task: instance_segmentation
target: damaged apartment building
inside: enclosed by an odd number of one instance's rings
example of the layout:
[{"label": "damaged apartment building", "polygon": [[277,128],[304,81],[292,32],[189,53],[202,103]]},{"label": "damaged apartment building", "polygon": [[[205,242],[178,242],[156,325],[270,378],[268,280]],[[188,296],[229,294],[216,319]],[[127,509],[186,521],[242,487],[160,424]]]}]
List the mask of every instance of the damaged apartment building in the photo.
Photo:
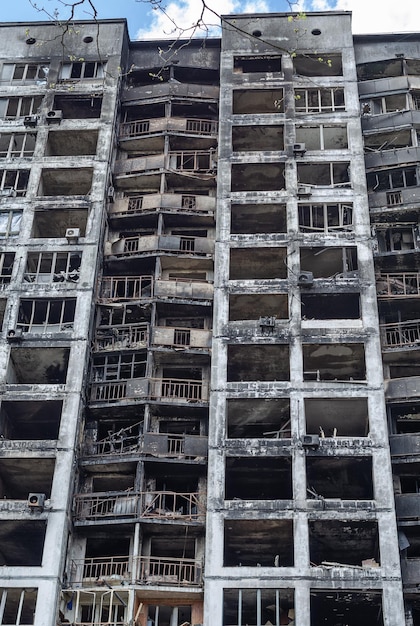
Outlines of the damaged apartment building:
[{"label": "damaged apartment building", "polygon": [[352,36],[350,12],[225,15],[220,38],[166,41],[130,41],[124,19],[77,22],[67,30],[52,22],[0,23],[0,626],[64,626],[420,626],[420,34]]}]

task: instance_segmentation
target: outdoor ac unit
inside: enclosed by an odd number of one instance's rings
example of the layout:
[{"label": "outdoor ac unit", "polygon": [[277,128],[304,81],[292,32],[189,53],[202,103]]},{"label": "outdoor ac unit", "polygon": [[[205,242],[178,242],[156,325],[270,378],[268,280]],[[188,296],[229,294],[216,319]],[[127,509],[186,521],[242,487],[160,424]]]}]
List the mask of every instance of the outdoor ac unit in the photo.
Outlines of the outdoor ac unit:
[{"label": "outdoor ac unit", "polygon": [[38,119],[37,116],[33,115],[29,115],[31,116],[25,116],[24,119],[24,125],[29,127],[33,127],[37,126]]},{"label": "outdoor ac unit", "polygon": [[304,447],[319,447],[320,443],[320,440],[319,435],[304,435],[302,439],[302,443]]},{"label": "outdoor ac unit", "polygon": [[314,277],[312,272],[308,271],[303,271],[299,273],[298,277],[298,281],[297,281],[299,286],[312,286],[314,281]]},{"label": "outdoor ac unit", "polygon": [[48,123],[60,123],[63,117],[63,114],[61,110],[50,110],[46,115],[46,119]]},{"label": "outdoor ac unit", "polygon": [[310,186],[300,185],[299,185],[297,190],[298,196],[309,196],[312,194],[312,190]]},{"label": "outdoor ac unit", "polygon": [[306,147],[305,143],[297,143],[293,144],[293,151],[295,155],[303,155],[306,151]]},{"label": "outdoor ac unit", "polygon": [[11,329],[7,331],[7,342],[10,343],[16,343],[20,342],[23,338],[23,333],[21,328],[17,328],[15,329]]},{"label": "outdoor ac unit", "polygon": [[77,241],[77,240],[80,236],[80,228],[67,228],[65,234],[65,236],[69,242],[72,241]]},{"label": "outdoor ac unit", "polygon": [[27,502],[28,506],[29,507],[33,509],[38,509],[42,511],[44,507],[46,496],[44,493],[29,493]]}]

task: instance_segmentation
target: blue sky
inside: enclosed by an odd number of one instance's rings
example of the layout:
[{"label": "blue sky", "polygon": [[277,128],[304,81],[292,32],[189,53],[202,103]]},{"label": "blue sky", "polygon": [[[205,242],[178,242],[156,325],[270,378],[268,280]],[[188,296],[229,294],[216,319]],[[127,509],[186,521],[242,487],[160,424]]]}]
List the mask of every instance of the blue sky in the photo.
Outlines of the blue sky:
[{"label": "blue sky", "polygon": [[[353,10],[353,29],[354,33],[376,32],[420,31],[420,0],[381,0],[298,0],[298,4],[304,10]],[[159,11],[153,11],[147,1],[129,0],[92,0],[98,11],[98,17],[102,19],[120,17],[127,17],[131,39],[143,38],[170,36],[172,28]],[[263,12],[269,11],[276,12],[290,11],[286,0],[207,0],[207,4],[218,13]],[[47,15],[31,6],[30,0],[1,0],[0,21],[28,21],[48,19]],[[201,5],[201,0],[164,0],[168,13],[175,19],[176,23],[184,27],[190,26],[197,17],[197,12]],[[52,14],[55,8],[59,8],[61,18],[65,19],[68,14],[60,0],[32,0],[32,3]],[[78,9],[76,17],[80,19],[90,19],[88,1],[84,0],[84,4]],[[214,16],[209,16],[208,21],[214,23]]]}]

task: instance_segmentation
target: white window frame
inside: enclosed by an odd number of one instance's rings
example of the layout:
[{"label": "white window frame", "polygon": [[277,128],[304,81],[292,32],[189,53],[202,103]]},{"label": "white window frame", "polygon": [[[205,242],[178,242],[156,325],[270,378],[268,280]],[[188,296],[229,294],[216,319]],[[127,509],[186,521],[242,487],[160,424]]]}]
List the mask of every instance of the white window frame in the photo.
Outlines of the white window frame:
[{"label": "white window frame", "polygon": [[[75,251],[73,252],[44,252],[30,253],[28,256],[27,266],[24,277],[27,282],[34,283],[48,284],[53,283],[68,289],[70,283],[78,282],[80,270],[80,265],[76,268],[72,268],[72,261],[76,255],[81,259],[82,251]],[[46,262],[50,267],[49,271],[42,271],[42,264]]]},{"label": "white window frame", "polygon": [[4,239],[9,238],[13,238],[18,236],[20,231],[21,223],[23,212],[20,210],[10,210],[8,211],[0,211],[0,238]]},{"label": "white window frame", "polygon": [[24,169],[18,169],[14,170],[2,169],[0,172],[0,192],[5,192],[0,195],[21,196],[19,197],[25,196],[29,179],[30,170]]},{"label": "white window frame", "polygon": [[[0,150],[0,158],[28,158],[32,157],[34,152],[36,139],[36,133],[1,133],[0,139],[9,136],[8,146],[7,150]],[[27,151],[26,147],[29,142],[29,138],[34,139],[33,147],[28,150]],[[18,142],[22,137],[22,143],[20,147],[16,147],[16,142]]]},{"label": "white window frame", "polygon": [[[299,219],[299,230],[302,232],[320,232],[329,233],[337,231],[352,231],[354,227],[353,222],[353,205],[346,203],[302,203],[298,205]],[[328,222],[329,212],[330,207],[337,207],[339,219],[339,224],[330,226]],[[301,216],[305,208],[309,215],[309,225],[301,223]],[[316,224],[317,218],[315,214],[317,210],[322,212],[322,220],[323,226],[319,226]]]},{"label": "white window frame", "polygon": [[[300,88],[295,88],[294,94],[295,104],[295,109],[296,113],[324,113],[342,111],[346,111],[345,98],[345,90],[343,86],[338,87]],[[316,107],[308,103],[308,98],[309,92],[317,92],[317,99],[318,103]],[[331,105],[322,105],[322,92],[330,92],[331,98]],[[338,92],[342,92],[343,104],[336,104],[336,95]],[[298,92],[303,92],[304,96],[303,98]]]},{"label": "white window frame", "polygon": [[[106,66],[106,61],[101,61],[97,60],[95,61],[76,61],[62,64],[60,72],[60,80],[96,80],[105,78]],[[93,69],[92,76],[85,76],[87,69],[93,65]],[[73,75],[78,65],[81,73],[77,72],[77,76]]]},{"label": "white window frame", "polygon": [[[3,65],[1,77],[1,82],[6,82],[10,84],[17,83],[22,84],[39,82],[46,83],[49,70],[49,63],[27,63],[24,62],[20,63],[6,63]],[[20,75],[16,76],[18,68],[22,68],[22,75]],[[32,70],[36,70],[32,76]]]},{"label": "white window frame", "polygon": [[[20,304],[19,313],[19,319],[25,312],[27,315],[27,320],[18,321],[17,326],[23,329],[24,332],[31,332],[37,334],[45,334],[53,332],[72,332],[74,324],[76,302],[76,298],[57,298],[53,299],[22,299]],[[25,303],[27,311],[24,311],[21,307]],[[44,318],[42,322],[39,321],[41,314]]]}]

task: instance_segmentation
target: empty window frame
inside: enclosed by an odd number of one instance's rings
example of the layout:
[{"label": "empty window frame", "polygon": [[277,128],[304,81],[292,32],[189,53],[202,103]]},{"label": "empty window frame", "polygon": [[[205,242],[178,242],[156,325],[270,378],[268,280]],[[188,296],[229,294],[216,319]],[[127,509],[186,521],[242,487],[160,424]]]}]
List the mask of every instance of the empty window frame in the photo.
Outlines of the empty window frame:
[{"label": "empty window frame", "polygon": [[44,96],[25,96],[21,97],[0,98],[0,117],[6,119],[16,119],[21,117],[28,116],[38,113],[40,107]]},{"label": "empty window frame", "polygon": [[73,328],[73,324],[75,313],[76,299],[55,299],[21,300],[19,309],[18,320],[18,326],[25,332],[41,333],[71,331]]},{"label": "empty window frame", "polygon": [[0,414],[0,431],[5,439],[12,440],[36,440],[49,439],[54,440],[58,438],[62,408],[62,401],[53,400],[45,401],[3,401],[1,405]]},{"label": "empty window frame", "polygon": [[28,254],[28,260],[24,280],[28,282],[37,283],[73,283],[78,281],[81,259],[81,252],[33,252]]},{"label": "empty window frame", "polygon": [[28,589],[22,588],[4,588],[0,590],[0,625],[17,626],[27,624],[29,625],[34,623],[34,619],[37,596],[37,589],[32,588]]},{"label": "empty window frame", "polygon": [[100,355],[96,355],[93,360],[92,367],[92,381],[96,382],[126,380],[136,378],[141,378],[145,376],[146,360],[146,354],[139,351],[135,353],[120,354]]},{"label": "empty window frame", "polygon": [[299,230],[302,232],[321,232],[328,233],[345,230],[348,231],[353,230],[353,205],[341,203],[329,204],[324,204],[301,204],[298,206],[299,220]]},{"label": "empty window frame", "polygon": [[247,248],[243,247],[241,248],[231,248],[230,253],[230,267],[229,280],[236,280],[280,279],[287,279],[287,267],[286,263],[287,247],[261,247]]},{"label": "empty window frame", "polygon": [[341,54],[324,52],[321,54],[311,54],[307,53],[301,54],[296,54],[293,59],[294,73],[303,76],[342,76],[342,59]]},{"label": "empty window frame", "polygon": [[368,407],[367,398],[306,398],[304,402],[306,429],[307,434],[322,434],[326,437],[364,437],[368,436],[369,430]]},{"label": "empty window frame", "polygon": [[0,133],[0,158],[14,158],[31,157],[34,151],[36,139],[36,133]]},{"label": "empty window frame", "polygon": [[263,519],[257,520],[253,519],[249,520],[244,519],[238,520],[229,519],[225,521],[224,534],[224,558],[223,567],[230,567],[244,566],[255,567],[259,566],[268,567],[293,567],[294,563],[293,552],[293,523],[292,519],[274,520]]},{"label": "empty window frame", "polygon": [[280,624],[292,624],[294,619],[294,599],[293,590],[284,588],[280,589],[266,588],[262,589],[224,589],[223,594],[223,622],[224,626],[244,626],[250,624],[257,626],[262,626],[266,624],[271,624],[274,626],[280,626]]},{"label": "empty window frame", "polygon": [[320,320],[343,319],[360,319],[361,314],[360,307],[360,296],[358,293],[316,294],[306,293],[302,292],[300,295],[302,316],[302,320]]},{"label": "empty window frame", "polygon": [[274,345],[251,345],[228,345],[228,369],[227,378],[228,382],[235,382],[258,381],[264,382],[273,381],[283,381],[290,380],[289,357],[289,346],[280,344]]},{"label": "empty window frame", "polygon": [[192,605],[169,605],[165,604],[157,605],[152,605],[148,604],[147,620],[147,624],[157,626],[183,626],[191,623],[192,619]]},{"label": "empty window frame", "polygon": [[227,457],[225,473],[225,500],[232,500],[238,499],[247,501],[258,500],[291,500],[292,496],[292,473],[291,458],[284,456],[273,457],[261,456],[257,457]]},{"label": "empty window frame", "polygon": [[15,255],[15,253],[0,253],[0,285],[4,285],[10,283],[13,266]]},{"label": "empty window frame", "polygon": [[296,126],[296,142],[304,143],[307,150],[342,150],[348,148],[347,129],[347,125],[322,125],[311,126]]},{"label": "empty window frame", "polygon": [[329,163],[297,163],[298,183],[316,186],[335,187],[349,187],[351,183],[350,180],[350,162],[333,162]]},{"label": "empty window frame", "polygon": [[22,217],[22,211],[17,211],[11,210],[9,211],[0,211],[0,238],[13,238],[18,236],[20,230]]},{"label": "empty window frame", "polygon": [[362,100],[361,105],[362,113],[365,114],[369,113],[374,115],[404,110],[408,108],[407,103],[407,93],[399,93],[397,94],[391,94],[376,98],[366,101]]},{"label": "empty window frame", "polygon": [[81,80],[96,79],[100,79],[104,78],[105,74],[106,62],[100,61],[84,61],[81,62],[63,63],[60,73],[60,80],[69,80],[77,79]]},{"label": "empty window frame", "polygon": [[[312,566],[321,565],[325,563],[339,563],[343,566],[347,565],[354,566],[362,566],[363,561],[368,560],[373,568],[380,562],[378,536],[378,525],[376,521],[331,520],[324,519],[320,520],[308,520],[309,534],[310,559]],[[331,624],[338,623],[332,620]],[[344,625],[349,622],[340,622]]]},{"label": "empty window frame", "polygon": [[231,234],[283,233],[287,232],[287,216],[285,204],[266,204],[261,202],[257,204],[232,204],[231,209]]},{"label": "empty window frame", "polygon": [[251,398],[227,399],[227,434],[228,438],[266,438],[283,439],[291,437],[290,404],[289,398],[265,398],[261,399]]},{"label": "empty window frame", "polygon": [[357,66],[357,76],[360,81],[370,80],[374,80],[399,76],[403,76],[404,72],[403,63],[403,58],[393,58],[391,59],[364,63]]},{"label": "empty window frame", "polygon": [[314,589],[310,591],[310,607],[311,619],[308,626],[317,626],[320,624],[345,624],[349,626],[384,626],[382,603],[382,592],[373,590],[368,592],[356,591],[351,591],[347,588],[344,592],[335,588],[325,591]]},{"label": "empty window frame", "polygon": [[357,252],[356,247],[314,247],[312,248],[301,248],[300,253],[300,263],[302,271],[308,271],[313,273],[314,278],[331,278],[338,275],[343,277],[352,278],[358,277],[355,273],[358,269]]},{"label": "empty window frame", "polygon": [[24,83],[40,81],[45,82],[47,78],[49,70],[49,64],[47,63],[36,64],[30,63],[13,63],[9,64],[7,63],[3,65],[1,76],[1,81],[11,83],[15,82]]},{"label": "empty window frame", "polygon": [[233,114],[253,114],[276,113],[282,113],[284,110],[284,96],[283,89],[239,89],[233,91]]},{"label": "empty window frame", "polygon": [[408,129],[402,129],[389,132],[376,133],[367,135],[364,136],[364,140],[365,152],[368,153],[374,151],[393,150],[398,148],[409,147],[413,145],[411,130],[407,128]]},{"label": "empty window frame", "polygon": [[379,191],[397,189],[401,189],[407,187],[417,186],[418,183],[417,178],[416,167],[412,166],[413,167],[406,167],[383,170],[367,173],[367,179],[368,191]]},{"label": "empty window frame", "polygon": [[324,113],[340,111],[345,111],[344,87],[332,87],[330,88],[321,88],[295,89],[294,95],[295,105],[295,111],[298,113]]},{"label": "empty window frame", "polygon": [[68,95],[55,95],[53,109],[56,110],[61,110],[65,119],[79,119],[100,118],[102,105],[102,97],[98,96],[90,96],[76,95],[72,96]]},{"label": "empty window frame", "polygon": [[232,148],[234,152],[255,151],[284,151],[284,127],[281,125],[260,125],[254,124],[250,125],[233,126],[232,131]]},{"label": "empty window frame", "polygon": [[315,381],[319,382],[328,381],[340,382],[366,379],[365,350],[363,344],[337,343],[333,344],[303,344],[303,355],[304,381]]},{"label": "empty window frame", "polygon": [[320,500],[324,498],[346,500],[373,500],[372,457],[368,456],[351,457],[341,456],[328,457],[306,456],[307,495],[308,499],[316,499]]},{"label": "empty window frame", "polygon": [[47,208],[49,209],[36,209],[34,215],[33,227],[31,237],[36,238],[62,238],[65,236],[67,229],[80,229],[80,235],[85,237],[88,214],[88,209],[67,209],[63,208],[57,209]]},{"label": "empty window frame", "polygon": [[25,196],[29,178],[30,170],[0,170],[0,196]]},{"label": "empty window frame", "polygon": [[284,176],[285,166],[284,162],[268,162],[264,163],[242,163],[232,164],[231,188],[233,192],[252,191],[276,191],[285,189],[285,181]]},{"label": "empty window frame", "polygon": [[234,56],[234,73],[266,73],[281,72],[281,55],[258,55],[254,56]]},{"label": "empty window frame", "polygon": [[41,181],[38,190],[38,195],[51,196],[61,196],[65,195],[74,196],[85,196],[91,193],[93,176],[93,168],[74,167],[72,168],[55,168],[51,169],[47,168],[43,169],[41,175]]}]

